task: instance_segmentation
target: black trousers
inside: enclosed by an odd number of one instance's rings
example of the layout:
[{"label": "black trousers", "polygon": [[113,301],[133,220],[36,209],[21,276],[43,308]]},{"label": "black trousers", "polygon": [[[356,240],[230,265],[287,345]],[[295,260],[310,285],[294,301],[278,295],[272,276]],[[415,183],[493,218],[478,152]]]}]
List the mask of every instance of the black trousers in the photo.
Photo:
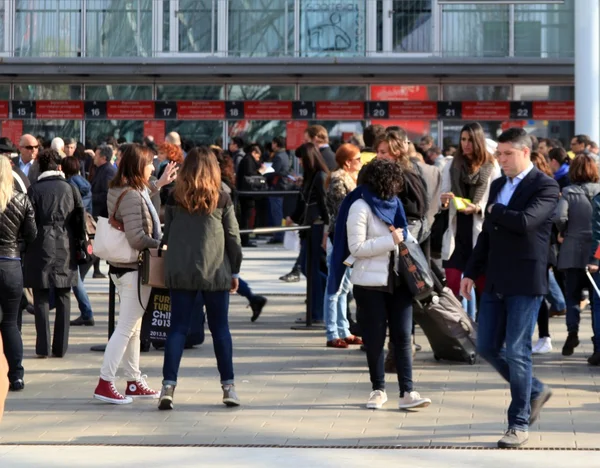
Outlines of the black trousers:
[{"label": "black trousers", "polygon": [[[240,229],[248,229],[250,225],[250,221],[252,216],[252,212],[255,206],[254,200],[241,199],[240,202],[240,210],[239,225]],[[248,245],[249,239],[249,234],[241,234],[241,242],[243,246]]]},{"label": "black trousers", "polygon": [[4,346],[4,353],[8,362],[9,369],[8,376],[10,383],[19,379],[23,379],[24,371],[22,364],[23,354],[23,346],[22,339],[18,324],[20,312],[20,306],[23,289],[23,278],[20,260],[0,260],[0,330]]},{"label": "black trousers", "polygon": [[68,347],[68,343],[70,322],[70,288],[54,288],[56,314],[52,344],[50,345],[49,299],[50,293],[50,289],[41,289],[33,288],[34,299],[35,321],[37,335],[36,344],[36,354],[43,356],[53,355],[57,357],[63,357],[66,353]]}]

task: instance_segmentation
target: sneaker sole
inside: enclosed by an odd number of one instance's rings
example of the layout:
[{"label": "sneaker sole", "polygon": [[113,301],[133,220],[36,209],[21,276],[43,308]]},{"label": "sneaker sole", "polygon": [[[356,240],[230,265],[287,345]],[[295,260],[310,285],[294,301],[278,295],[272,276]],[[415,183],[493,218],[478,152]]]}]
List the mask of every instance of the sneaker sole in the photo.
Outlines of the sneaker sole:
[{"label": "sneaker sole", "polygon": [[227,407],[233,407],[240,406],[240,402],[236,400],[230,399],[224,399],[223,402]]},{"label": "sneaker sole", "polygon": [[430,406],[431,402],[429,401],[420,401],[422,402],[418,402],[408,405],[399,405],[399,409],[403,410],[404,409],[424,408]]},{"label": "sneaker sole", "polygon": [[553,393],[551,389],[550,389],[544,398],[540,405],[539,409],[535,415],[534,416],[536,417],[531,417],[529,422],[529,426],[533,424],[538,420],[542,410],[546,403],[550,400],[553,395]]},{"label": "sneaker sole", "polygon": [[118,400],[107,397],[100,395],[95,394],[94,393],[93,398],[107,403],[119,405],[130,404],[134,401],[132,400]]},{"label": "sneaker sole", "polygon": [[174,406],[173,403],[173,399],[168,397],[164,397],[166,398],[161,399],[159,403],[158,409],[161,410],[172,410]]},{"label": "sneaker sole", "polygon": [[125,395],[128,397],[134,399],[159,399],[160,395],[158,393],[154,395]]},{"label": "sneaker sole", "polygon": [[497,448],[506,449],[516,449],[521,447],[527,444],[529,440],[530,439],[526,439],[526,440],[522,442],[519,444],[506,444],[499,441],[497,445],[499,447]]},{"label": "sneaker sole", "polygon": [[387,397],[381,404],[367,403],[366,406],[367,409],[381,409],[386,402],[387,402]]}]

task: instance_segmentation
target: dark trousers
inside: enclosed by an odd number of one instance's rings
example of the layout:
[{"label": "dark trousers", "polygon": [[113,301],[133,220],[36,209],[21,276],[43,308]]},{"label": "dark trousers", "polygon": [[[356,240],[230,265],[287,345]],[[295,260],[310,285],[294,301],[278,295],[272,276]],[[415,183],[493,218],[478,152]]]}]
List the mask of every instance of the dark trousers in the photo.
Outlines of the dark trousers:
[{"label": "dark trousers", "polygon": [[362,337],[366,350],[368,367],[373,390],[385,390],[384,351],[386,332],[389,326],[390,341],[394,344],[395,359],[400,393],[400,397],[404,397],[404,393],[413,391],[412,370],[412,321],[413,315],[412,298],[404,288],[396,288],[393,294],[369,289],[359,286],[354,286],[354,295],[357,305],[357,319],[362,331]]},{"label": "dark trousers", "polygon": [[23,278],[20,260],[0,260],[0,330],[4,346],[4,353],[8,362],[9,369],[8,376],[10,383],[23,378],[24,374],[24,370],[22,366],[23,352],[23,345],[21,336],[18,325],[18,321],[21,299],[23,291]]},{"label": "dark trousers", "polygon": [[[269,222],[270,226],[277,227],[281,227],[283,218],[283,197],[271,197],[268,199],[269,207]],[[276,233],[273,235],[273,239],[279,242],[283,242],[284,233],[282,232],[280,233]]]},{"label": "dark trousers", "polygon": [[[581,309],[580,308],[580,303],[582,299],[582,294],[584,289],[592,287],[589,282],[584,269],[569,269],[564,270],[565,284],[566,287],[565,294],[567,309],[566,322],[568,333],[578,333],[579,329]],[[590,301],[593,302],[593,295],[590,293]]]},{"label": "dark trousers", "polygon": [[68,346],[70,319],[70,292],[71,288],[53,288],[54,300],[56,310],[56,314],[52,344],[50,347],[50,324],[49,320],[50,300],[50,289],[43,289],[33,288],[34,299],[35,321],[37,335],[36,344],[36,355],[48,356],[51,352],[55,357],[63,357],[66,353]]},{"label": "dark trousers", "polygon": [[228,322],[229,291],[218,291],[214,292],[179,290],[172,289],[170,293],[171,299],[171,322],[166,343],[163,370],[163,384],[176,384],[181,360],[187,336],[191,326],[192,314],[202,314],[202,305],[206,308],[207,320],[212,337],[214,350],[221,379],[223,385],[234,383],[232,340]]},{"label": "dark trousers", "polygon": [[[245,199],[240,200],[240,219],[239,225],[240,229],[250,229],[250,221],[252,216],[252,212],[254,208],[254,201]],[[249,234],[241,234],[241,242],[243,246],[247,245],[249,241]]]}]

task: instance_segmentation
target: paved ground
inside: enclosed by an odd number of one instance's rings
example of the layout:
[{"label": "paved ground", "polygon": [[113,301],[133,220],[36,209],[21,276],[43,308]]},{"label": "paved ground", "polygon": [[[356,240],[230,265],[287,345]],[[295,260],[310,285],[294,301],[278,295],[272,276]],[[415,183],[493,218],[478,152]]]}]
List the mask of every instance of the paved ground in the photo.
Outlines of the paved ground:
[{"label": "paved ground", "polygon": [[[210,337],[202,347],[185,352],[173,412],[159,412],[151,400],[126,406],[110,406],[91,399],[103,355],[89,351],[89,345],[106,342],[107,295],[92,294],[97,327],[72,329],[69,352],[64,359],[37,360],[34,356],[34,329],[32,315],[24,318],[26,390],[9,396],[5,418],[0,427],[0,444],[36,444],[231,445],[272,445],[284,447],[436,447],[441,446],[491,448],[505,429],[509,390],[485,362],[473,366],[435,362],[421,333],[417,336],[424,349],[415,358],[414,377],[418,391],[432,399],[434,405],[420,412],[400,412],[396,408],[396,385],[390,375],[388,404],[379,412],[363,408],[370,389],[364,354],[355,347],[347,350],[326,349],[323,332],[291,331],[290,326],[304,311],[303,296],[273,296],[259,322],[252,324],[243,298],[233,297],[230,322],[234,339],[236,382],[243,406],[237,409],[226,409],[220,402],[221,394]],[[548,355],[535,358],[537,375],[553,387],[555,395],[531,432],[530,448],[600,449],[599,400],[600,369],[589,368],[584,361],[591,351],[590,313],[583,314],[582,345],[571,358],[561,357],[559,349]],[[448,466],[451,460],[475,463],[487,456],[486,466],[500,466],[505,456],[493,451],[438,451],[376,450],[364,452],[336,450],[329,450],[323,460],[351,459],[408,461],[415,466]],[[215,462],[231,456],[227,466],[237,466],[242,460],[279,459],[296,453],[305,464],[322,456],[316,449],[285,452],[263,449],[264,453],[196,448],[200,452],[177,450],[183,466],[190,466],[189,458],[208,457]],[[270,279],[287,272],[294,259],[271,261],[265,269],[264,261],[248,260],[243,271],[254,286],[287,294],[302,290],[299,285],[281,285]],[[159,388],[161,378],[162,352],[154,350],[142,356],[142,368],[152,386]],[[47,449],[0,447],[1,466],[29,466],[12,463],[16,457],[25,461]],[[558,349],[566,336],[563,319],[552,319],[551,330]],[[545,466],[555,466],[541,460],[565,460],[543,452],[536,455]],[[587,455],[577,452],[578,464],[584,466]],[[75,454],[56,447],[47,450]],[[140,453],[157,461],[148,450]],[[46,466],[77,466],[64,463]],[[534,456],[524,451],[519,457]],[[103,454],[115,453],[116,446]],[[117,384],[124,388],[123,378]]]}]

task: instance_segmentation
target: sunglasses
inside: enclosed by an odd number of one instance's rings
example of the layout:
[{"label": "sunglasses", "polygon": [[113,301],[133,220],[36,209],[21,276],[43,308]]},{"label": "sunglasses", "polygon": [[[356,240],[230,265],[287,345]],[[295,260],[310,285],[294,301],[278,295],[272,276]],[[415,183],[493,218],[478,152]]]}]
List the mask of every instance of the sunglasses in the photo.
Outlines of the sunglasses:
[{"label": "sunglasses", "polygon": [[24,148],[31,151],[31,150],[38,149],[39,147],[39,145],[34,146],[30,145],[29,145],[22,147]]}]

